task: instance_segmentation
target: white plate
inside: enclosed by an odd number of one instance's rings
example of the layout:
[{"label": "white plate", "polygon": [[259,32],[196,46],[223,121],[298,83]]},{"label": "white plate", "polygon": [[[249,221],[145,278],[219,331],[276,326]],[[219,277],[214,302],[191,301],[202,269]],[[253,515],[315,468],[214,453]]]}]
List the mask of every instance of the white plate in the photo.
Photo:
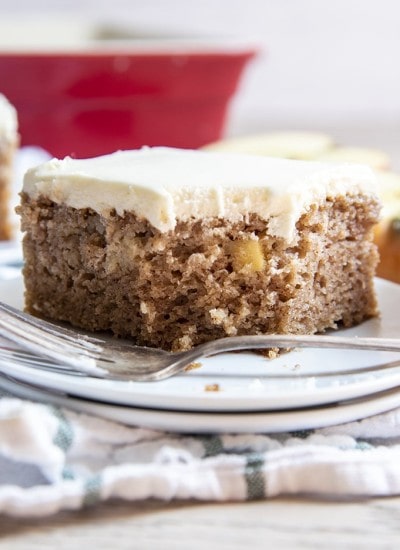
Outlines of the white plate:
[{"label": "white plate", "polygon": [[[16,364],[0,363],[0,370],[18,380],[55,391],[61,391],[72,396],[121,405],[178,411],[227,412],[247,412],[291,409],[321,405],[362,397],[400,385],[400,367],[379,370],[375,372],[360,372],[363,367],[400,359],[400,353],[318,350],[304,350],[288,353],[275,360],[269,360],[258,354],[246,352],[240,353],[228,353],[203,360],[200,368],[161,382],[139,383],[104,380],[71,376],[54,372],[44,371]],[[376,283],[382,317],[370,320],[355,328],[340,331],[341,334],[363,336],[380,336],[395,337],[400,335],[400,323],[398,319],[398,306],[400,302],[400,286],[378,279]],[[22,306],[23,283],[21,277],[17,279],[0,282],[0,300],[18,307]],[[350,368],[358,370],[357,375],[340,374],[330,377],[313,377],[316,371],[343,371]],[[207,391],[208,387],[218,384],[219,391]],[[279,374],[281,378],[270,379],[271,374]],[[304,374],[311,374],[309,378],[300,378]]]},{"label": "white plate", "polygon": [[129,425],[158,430],[172,431],[180,433],[273,433],[320,428],[358,420],[394,409],[400,405],[400,390],[388,390],[367,398],[326,406],[288,411],[231,413],[180,412],[111,405],[61,395],[4,377],[0,375],[0,387],[12,394],[21,398],[47,403],[71,409],[78,412],[97,416]]},{"label": "white plate", "polygon": [[16,240],[4,241],[0,242],[0,266],[4,265],[15,266],[21,267],[22,263],[22,248],[20,239]]}]

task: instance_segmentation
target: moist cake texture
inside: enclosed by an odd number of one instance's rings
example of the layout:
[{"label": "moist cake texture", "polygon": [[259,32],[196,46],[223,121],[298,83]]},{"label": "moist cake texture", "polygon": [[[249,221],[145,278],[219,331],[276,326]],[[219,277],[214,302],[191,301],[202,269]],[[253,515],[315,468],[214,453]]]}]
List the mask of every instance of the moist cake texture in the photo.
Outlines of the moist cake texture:
[{"label": "moist cake texture", "polygon": [[2,94],[0,94],[0,240],[6,240],[11,238],[11,229],[9,219],[9,211],[10,189],[12,174],[12,166],[15,151],[18,144],[17,121],[17,116],[14,108]]},{"label": "moist cake texture", "polygon": [[90,330],[110,330],[118,336],[131,338],[138,344],[176,350],[189,348],[204,341],[225,336],[270,333],[314,333],[342,325],[351,326],[378,313],[373,283],[377,257],[376,247],[372,241],[372,229],[378,219],[380,207],[372,171],[365,166],[333,164],[161,148],[145,148],[87,160],[55,159],[29,171],[25,177],[20,210],[24,237],[26,309],[34,314],[68,322]]}]

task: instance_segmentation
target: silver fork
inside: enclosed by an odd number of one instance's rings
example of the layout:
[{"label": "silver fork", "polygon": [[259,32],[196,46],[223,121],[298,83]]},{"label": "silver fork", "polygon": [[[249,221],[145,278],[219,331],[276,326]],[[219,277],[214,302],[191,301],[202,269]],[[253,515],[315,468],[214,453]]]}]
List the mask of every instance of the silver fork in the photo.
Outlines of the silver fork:
[{"label": "silver fork", "polygon": [[[324,335],[299,336],[295,335],[264,335],[229,337],[208,342],[187,351],[175,353],[167,352],[159,349],[137,346],[123,340],[100,336],[91,336],[40,319],[0,302],[0,336],[17,344],[23,350],[2,346],[0,350],[0,358],[17,361],[36,366],[40,363],[44,366],[61,369],[68,367],[79,373],[102,378],[137,381],[153,381],[165,379],[184,371],[199,359],[225,352],[243,350],[251,350],[271,348],[327,348],[400,352],[400,339],[395,338],[347,337]],[[399,361],[380,365],[379,368],[397,366],[400,362],[400,357]],[[378,367],[368,367],[363,370],[372,370]]]}]

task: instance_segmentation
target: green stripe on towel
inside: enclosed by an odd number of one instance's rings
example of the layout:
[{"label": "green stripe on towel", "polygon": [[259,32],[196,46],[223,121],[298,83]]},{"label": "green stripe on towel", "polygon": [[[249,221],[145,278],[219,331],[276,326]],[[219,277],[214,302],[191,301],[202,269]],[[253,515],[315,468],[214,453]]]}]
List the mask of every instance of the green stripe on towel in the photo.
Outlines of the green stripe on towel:
[{"label": "green stripe on towel", "polygon": [[95,474],[87,479],[84,486],[83,506],[90,506],[96,503],[100,500],[100,492],[102,484],[102,476],[99,474]]},{"label": "green stripe on towel", "polygon": [[51,412],[59,421],[59,425],[58,430],[54,437],[53,441],[59,448],[65,452],[71,447],[74,437],[73,427],[59,408],[51,406],[48,407]]},{"label": "green stripe on towel", "polygon": [[260,453],[252,453],[247,455],[246,459],[245,474],[245,478],[247,486],[247,500],[253,500],[259,499],[265,497],[265,488],[266,490],[264,471],[264,455]]}]

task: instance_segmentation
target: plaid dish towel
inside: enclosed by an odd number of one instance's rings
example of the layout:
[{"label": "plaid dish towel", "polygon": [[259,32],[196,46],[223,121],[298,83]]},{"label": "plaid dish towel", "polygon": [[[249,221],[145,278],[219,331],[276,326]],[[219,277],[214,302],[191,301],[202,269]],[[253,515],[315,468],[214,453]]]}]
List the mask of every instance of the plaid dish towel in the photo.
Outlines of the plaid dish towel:
[{"label": "plaid dish towel", "polygon": [[186,499],[209,501],[239,501],[268,498],[280,495],[314,495],[339,498],[400,495],[400,408],[364,420],[327,428],[269,435],[182,435],[129,426],[56,407],[27,401],[4,395],[0,399],[0,513],[17,516],[46,516],[64,510],[76,509],[112,498],[118,498],[135,501],[152,498],[165,500]]}]

